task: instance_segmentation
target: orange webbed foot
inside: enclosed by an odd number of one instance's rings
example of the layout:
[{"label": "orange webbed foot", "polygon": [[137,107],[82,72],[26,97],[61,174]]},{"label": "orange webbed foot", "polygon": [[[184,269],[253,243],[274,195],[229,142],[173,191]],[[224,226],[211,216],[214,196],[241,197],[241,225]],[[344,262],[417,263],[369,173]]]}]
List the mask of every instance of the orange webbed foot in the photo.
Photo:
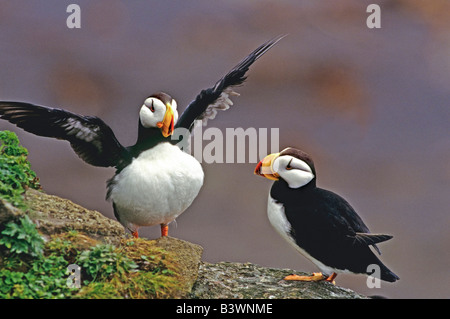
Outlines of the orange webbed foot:
[{"label": "orange webbed foot", "polygon": [[318,281],[325,280],[326,277],[321,273],[320,272],[318,273],[314,273],[310,276],[302,276],[294,274],[285,277],[284,280],[291,281]]},{"label": "orange webbed foot", "polygon": [[334,273],[327,277],[323,275],[323,274],[319,272],[320,273],[314,273],[310,276],[301,276],[293,274],[285,277],[284,280],[291,281],[320,281],[324,280],[333,283],[331,284],[335,284],[334,278],[335,279],[337,275],[338,274]]}]

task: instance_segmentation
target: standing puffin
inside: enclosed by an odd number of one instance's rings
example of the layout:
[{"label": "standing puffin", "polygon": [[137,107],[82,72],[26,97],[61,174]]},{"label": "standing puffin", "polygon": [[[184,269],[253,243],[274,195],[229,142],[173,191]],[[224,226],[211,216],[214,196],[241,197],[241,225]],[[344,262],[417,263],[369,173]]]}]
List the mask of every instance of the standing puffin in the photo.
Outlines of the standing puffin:
[{"label": "standing puffin", "polygon": [[131,232],[134,237],[138,238],[138,228],[144,226],[161,225],[161,236],[168,236],[168,224],[188,208],[197,196],[203,184],[204,173],[200,164],[194,157],[186,153],[177,144],[179,139],[172,139],[175,128],[190,133],[196,120],[200,120],[205,124],[208,119],[213,119],[218,110],[226,110],[233,104],[229,97],[239,95],[233,91],[233,87],[241,84],[247,79],[245,75],[251,65],[280,40],[281,35],[265,43],[251,53],[216,83],[213,87],[201,91],[178,118],[177,103],[170,95],[160,92],[152,95],[145,100],[139,111],[138,136],[135,145],[125,147],[117,140],[111,128],[98,117],[78,115],[65,110],[26,103],[0,101],[0,117],[31,133],[41,136],[67,140],[80,158],[91,165],[103,167],[116,167],[115,175],[107,182],[107,199],[112,201],[115,216],[121,224]]},{"label": "standing puffin", "polygon": [[322,271],[311,276],[290,275],[284,279],[289,280],[312,281],[326,280],[332,282],[338,273],[344,272],[369,274],[368,265],[379,265],[381,281],[395,282],[399,278],[382,263],[371,250],[370,245],[380,254],[379,250],[376,244],[391,239],[391,235],[377,234],[371,234],[368,228],[347,201],[333,192],[316,187],[316,171],[311,157],[303,151],[289,147],[278,153],[268,155],[258,163],[254,173],[275,181],[270,191],[268,201],[268,218],[274,229],[298,251],[317,266]]}]

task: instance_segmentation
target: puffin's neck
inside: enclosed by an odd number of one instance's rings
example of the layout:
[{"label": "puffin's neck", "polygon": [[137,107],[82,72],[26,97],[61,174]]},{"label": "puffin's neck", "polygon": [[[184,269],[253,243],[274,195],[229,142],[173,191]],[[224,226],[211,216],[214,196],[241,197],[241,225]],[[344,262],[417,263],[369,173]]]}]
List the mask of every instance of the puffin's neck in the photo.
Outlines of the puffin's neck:
[{"label": "puffin's neck", "polygon": [[275,182],[272,187],[270,193],[271,197],[279,201],[286,203],[290,201],[294,201],[294,202],[298,201],[299,197],[304,196],[308,196],[308,194],[316,190],[316,177],[306,185],[299,188],[290,188],[287,182],[281,179]]},{"label": "puffin's neck", "polygon": [[140,153],[153,147],[159,143],[168,139],[161,134],[161,130],[158,128],[144,128],[139,122],[138,135],[135,145],[131,146],[130,148],[134,157],[137,157]]}]

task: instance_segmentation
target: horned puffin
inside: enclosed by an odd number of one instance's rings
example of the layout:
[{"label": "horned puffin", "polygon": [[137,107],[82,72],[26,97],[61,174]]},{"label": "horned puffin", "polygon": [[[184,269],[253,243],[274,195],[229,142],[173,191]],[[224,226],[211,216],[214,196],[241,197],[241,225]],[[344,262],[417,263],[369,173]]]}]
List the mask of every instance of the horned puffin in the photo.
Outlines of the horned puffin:
[{"label": "horned puffin", "polygon": [[371,234],[369,230],[360,217],[345,199],[334,193],[316,186],[316,172],[312,158],[307,153],[289,146],[280,152],[268,155],[259,162],[254,170],[255,174],[274,181],[269,193],[267,213],[269,221],[276,231],[291,245],[320,269],[321,273],[314,273],[310,276],[290,275],[283,279],[288,280],[313,281],[325,280],[333,282],[338,273],[348,273],[369,274],[368,266],[374,264],[379,266],[381,280],[394,282],[400,278],[386,267],[371,250],[371,245],[380,255],[380,251],[376,244],[391,239],[392,235],[378,234]]},{"label": "horned puffin", "polygon": [[107,194],[106,199],[111,201],[116,219],[137,238],[139,226],[161,225],[161,236],[168,236],[168,224],[186,210],[197,196],[203,184],[204,174],[201,165],[194,157],[180,149],[178,138],[171,138],[175,129],[187,130],[189,135],[197,119],[205,125],[207,120],[215,117],[218,110],[227,110],[233,103],[229,98],[239,95],[232,89],[246,81],[246,73],[251,65],[279,41],[284,36],[279,36],[261,45],[233,68],[212,87],[201,91],[178,117],[177,103],[169,94],[161,92],[152,95],[145,99],[139,110],[138,135],[136,144],[126,147],[119,142],[111,128],[102,120],[95,116],[82,116],[62,109],[36,105],[30,103],[18,102],[0,101],[0,117],[31,133],[41,136],[67,140],[78,156],[87,163],[95,166],[116,168],[115,174],[107,183]]}]

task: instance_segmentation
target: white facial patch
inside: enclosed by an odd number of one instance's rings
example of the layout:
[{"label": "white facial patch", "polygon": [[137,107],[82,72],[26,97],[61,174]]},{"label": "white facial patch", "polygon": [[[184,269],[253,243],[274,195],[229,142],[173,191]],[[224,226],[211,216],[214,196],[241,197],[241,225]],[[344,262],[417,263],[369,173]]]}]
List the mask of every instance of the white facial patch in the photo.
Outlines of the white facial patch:
[{"label": "white facial patch", "polygon": [[273,163],[273,170],[280,175],[281,178],[285,180],[290,188],[298,188],[303,186],[309,183],[315,176],[307,163],[299,159],[288,155],[283,156],[278,156]]},{"label": "white facial patch", "polygon": [[178,116],[177,106],[177,102],[173,99],[172,98],[171,105],[174,115],[174,124],[176,124],[178,120],[179,114]]},{"label": "white facial patch", "polygon": [[172,98],[171,105],[174,112],[177,110],[177,102],[173,99]]},{"label": "white facial patch", "polygon": [[152,97],[145,100],[144,104],[141,108],[139,113],[141,124],[146,128],[157,127],[157,123],[163,121],[166,110],[166,107],[161,100]]}]

